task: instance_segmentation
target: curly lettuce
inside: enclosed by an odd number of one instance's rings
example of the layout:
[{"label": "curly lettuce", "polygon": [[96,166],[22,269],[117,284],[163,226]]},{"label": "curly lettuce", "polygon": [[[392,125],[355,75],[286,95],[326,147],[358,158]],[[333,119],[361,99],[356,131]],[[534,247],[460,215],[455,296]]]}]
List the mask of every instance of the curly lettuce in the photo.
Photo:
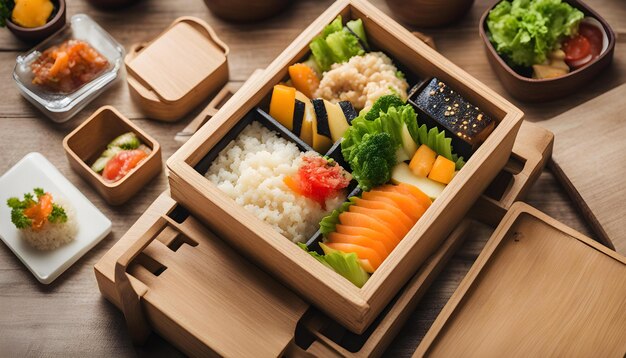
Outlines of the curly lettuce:
[{"label": "curly lettuce", "polygon": [[316,66],[321,72],[328,71],[333,63],[342,63],[348,61],[351,57],[361,55],[365,53],[363,45],[367,43],[363,26],[362,21],[358,20],[354,20],[347,23],[344,28],[341,16],[339,16],[324,28],[321,34],[313,39],[309,46]]},{"label": "curly lettuce", "polygon": [[579,10],[560,0],[503,0],[490,11],[487,19],[488,35],[491,42],[499,54],[504,56],[515,65],[524,66],[530,66],[544,62],[548,54],[556,48],[564,37],[569,37],[577,33],[580,21],[584,18],[584,14]]}]

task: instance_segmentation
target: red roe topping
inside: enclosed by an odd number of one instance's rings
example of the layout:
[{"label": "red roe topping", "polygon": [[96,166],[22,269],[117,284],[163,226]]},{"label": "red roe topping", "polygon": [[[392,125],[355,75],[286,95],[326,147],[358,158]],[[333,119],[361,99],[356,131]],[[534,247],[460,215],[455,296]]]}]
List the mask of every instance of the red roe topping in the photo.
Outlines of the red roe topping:
[{"label": "red roe topping", "polygon": [[328,160],[320,156],[305,156],[297,174],[293,176],[284,178],[285,184],[295,192],[318,202],[325,209],[325,202],[328,198],[335,197],[339,191],[345,188],[349,185],[352,176],[342,168],[342,167],[332,160]]}]

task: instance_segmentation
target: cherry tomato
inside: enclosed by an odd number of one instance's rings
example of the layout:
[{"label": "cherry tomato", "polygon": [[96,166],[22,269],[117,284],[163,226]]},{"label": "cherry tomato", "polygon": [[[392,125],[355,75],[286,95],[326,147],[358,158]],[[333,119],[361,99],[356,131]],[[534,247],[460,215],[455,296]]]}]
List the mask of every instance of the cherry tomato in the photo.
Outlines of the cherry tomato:
[{"label": "cherry tomato", "polygon": [[565,61],[574,61],[579,60],[587,56],[591,53],[591,46],[587,38],[579,34],[572,38],[567,39],[563,44],[563,50],[566,54]]},{"label": "cherry tomato", "polygon": [[589,41],[590,45],[590,51],[593,57],[594,58],[600,55],[602,49],[603,41],[603,36],[601,30],[594,26],[586,23],[582,23],[579,27],[579,35],[583,36]]},{"label": "cherry tomato", "polygon": [[119,152],[107,162],[102,174],[105,179],[111,181],[116,181],[122,178],[148,156],[146,152],[139,149],[127,150]]}]

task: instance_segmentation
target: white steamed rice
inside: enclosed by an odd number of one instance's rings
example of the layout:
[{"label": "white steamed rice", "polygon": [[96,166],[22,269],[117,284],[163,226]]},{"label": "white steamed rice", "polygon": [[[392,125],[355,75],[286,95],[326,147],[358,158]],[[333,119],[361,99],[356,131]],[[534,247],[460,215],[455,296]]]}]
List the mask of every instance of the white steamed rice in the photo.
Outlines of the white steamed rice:
[{"label": "white steamed rice", "polygon": [[284,177],[296,174],[304,155],[318,155],[313,153],[302,153],[295,144],[284,139],[257,122],[253,122],[242,131],[236,139],[232,141],[222,150],[205,175],[215,185],[244,208],[269,224],[280,233],[294,242],[303,242],[315,233],[321,219],[345,200],[341,195],[326,201],[326,211],[314,200],[296,194],[283,183]]},{"label": "white steamed rice", "polygon": [[29,244],[39,250],[52,250],[70,242],[75,238],[78,230],[74,212],[70,205],[66,203],[63,199],[53,196],[55,204],[59,205],[64,208],[68,219],[65,223],[54,223],[46,222],[40,231],[35,231],[30,228],[22,229],[20,231],[22,235],[20,236]]}]

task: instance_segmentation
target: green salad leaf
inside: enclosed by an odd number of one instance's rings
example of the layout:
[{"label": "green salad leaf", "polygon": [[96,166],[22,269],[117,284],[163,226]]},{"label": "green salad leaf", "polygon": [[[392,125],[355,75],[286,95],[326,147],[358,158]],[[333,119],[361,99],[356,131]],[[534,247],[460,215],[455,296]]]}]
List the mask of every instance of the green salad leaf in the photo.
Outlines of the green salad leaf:
[{"label": "green salad leaf", "polygon": [[320,230],[324,237],[327,237],[328,234],[335,231],[335,227],[339,222],[339,214],[348,210],[353,203],[350,197],[350,200],[343,203],[340,207],[336,209],[330,214],[326,216],[321,220],[320,225]]},{"label": "green salad leaf", "polygon": [[320,246],[325,253],[324,257],[329,266],[339,274],[347,279],[358,287],[361,288],[366,283],[370,276],[363,268],[360,263],[356,254],[354,253],[345,253],[341,251],[332,249],[320,242]]},{"label": "green salad leaf", "polygon": [[313,59],[314,59],[320,71],[324,72],[329,70],[332,64],[347,62],[351,57],[364,54],[365,52],[359,41],[360,39],[366,43],[365,32],[361,22],[350,21],[350,30],[344,29],[341,16],[339,16],[324,28],[321,34],[313,39],[309,46],[311,50]]},{"label": "green salad leaf", "polygon": [[325,255],[321,255],[314,251],[310,251],[306,245],[307,244],[301,243],[297,243],[298,246],[302,249],[308,253],[318,261],[327,267],[332,268],[326,261],[325,259]]},{"label": "green salad leaf", "polygon": [[307,252],[318,261],[330,268],[360,288],[366,283],[370,276],[362,267],[355,253],[344,253],[344,252],[332,249],[322,243],[319,244],[325,254],[321,255],[313,251],[309,251],[305,244],[299,243],[297,245]]},{"label": "green salad leaf", "polygon": [[556,49],[562,39],[576,34],[580,21],[584,18],[584,14],[579,10],[560,0],[503,0],[490,11],[487,19],[488,35],[490,40],[499,54],[504,56],[515,65],[524,66],[530,66],[544,62],[551,51]]}]

